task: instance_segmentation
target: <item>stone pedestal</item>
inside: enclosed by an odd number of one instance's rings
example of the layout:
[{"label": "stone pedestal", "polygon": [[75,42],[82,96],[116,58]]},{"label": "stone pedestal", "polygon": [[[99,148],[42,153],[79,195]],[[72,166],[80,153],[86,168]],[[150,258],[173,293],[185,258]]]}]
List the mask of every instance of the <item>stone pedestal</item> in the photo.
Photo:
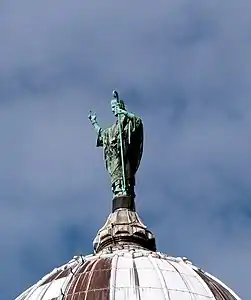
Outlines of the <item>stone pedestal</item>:
[{"label": "stone pedestal", "polygon": [[155,252],[156,250],[155,236],[147,228],[143,223],[140,218],[135,209],[134,199],[129,197],[118,197],[113,200],[112,213],[108,216],[107,220],[102,228],[98,232],[97,236],[94,240],[94,249],[97,253],[105,248],[120,245],[125,245],[132,244],[137,245]]},{"label": "stone pedestal", "polygon": [[133,211],[135,211],[135,203],[134,198],[126,196],[121,196],[119,197],[115,197],[112,202],[112,212],[115,212],[116,210],[121,208],[126,209]]}]

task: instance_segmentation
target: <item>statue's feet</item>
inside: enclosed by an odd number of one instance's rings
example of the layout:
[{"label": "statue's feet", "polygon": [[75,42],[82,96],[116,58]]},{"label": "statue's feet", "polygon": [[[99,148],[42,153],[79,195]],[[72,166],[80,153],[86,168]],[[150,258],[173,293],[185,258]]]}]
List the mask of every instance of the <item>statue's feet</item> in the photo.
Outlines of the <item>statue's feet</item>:
[{"label": "statue's feet", "polygon": [[118,180],[113,183],[112,186],[112,192],[114,196],[115,197],[119,197],[126,196],[130,197],[135,198],[134,187],[134,180],[130,179],[132,180],[128,180],[127,183],[125,190],[123,190],[122,185],[122,180]]}]

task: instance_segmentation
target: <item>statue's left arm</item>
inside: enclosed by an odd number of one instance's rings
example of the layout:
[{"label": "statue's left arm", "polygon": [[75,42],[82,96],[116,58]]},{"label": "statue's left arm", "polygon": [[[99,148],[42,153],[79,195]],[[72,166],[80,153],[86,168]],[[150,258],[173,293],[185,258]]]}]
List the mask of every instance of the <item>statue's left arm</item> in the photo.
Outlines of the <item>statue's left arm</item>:
[{"label": "statue's left arm", "polygon": [[126,111],[128,110],[118,109],[118,113],[124,115],[128,118],[132,120],[140,120],[140,118],[134,114],[130,112]]},{"label": "statue's left arm", "polygon": [[134,115],[134,114],[127,111],[123,111],[123,114],[130,119],[138,118]]},{"label": "statue's left arm", "polygon": [[139,166],[141,160],[143,149],[143,123],[140,117],[139,117],[132,113],[125,110],[123,112],[128,121],[127,123],[126,121],[127,127],[128,148],[127,151],[128,158],[130,162],[131,174],[135,175],[136,172]]}]

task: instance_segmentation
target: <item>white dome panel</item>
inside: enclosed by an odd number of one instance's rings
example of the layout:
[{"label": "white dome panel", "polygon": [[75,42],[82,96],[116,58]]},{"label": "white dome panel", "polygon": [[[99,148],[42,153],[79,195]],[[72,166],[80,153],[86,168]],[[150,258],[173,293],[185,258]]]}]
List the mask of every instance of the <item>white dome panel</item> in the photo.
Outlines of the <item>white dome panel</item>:
[{"label": "white dome panel", "polygon": [[190,263],[180,258],[175,258],[159,253],[154,252],[133,246],[119,250],[114,248],[112,252],[107,250],[97,254],[84,257],[79,257],[60,268],[55,270],[46,276],[35,285],[18,297],[16,300],[92,300],[240,300],[240,298],[218,280],[194,266]]}]

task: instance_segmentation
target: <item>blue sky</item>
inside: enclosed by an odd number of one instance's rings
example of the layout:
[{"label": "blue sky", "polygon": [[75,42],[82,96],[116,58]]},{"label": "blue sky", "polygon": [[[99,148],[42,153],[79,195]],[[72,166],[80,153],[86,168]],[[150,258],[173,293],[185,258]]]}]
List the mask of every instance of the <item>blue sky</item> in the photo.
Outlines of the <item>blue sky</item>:
[{"label": "blue sky", "polygon": [[141,217],[156,235],[158,250],[174,256],[187,256],[191,261],[219,278],[232,288],[245,300],[249,297],[251,258],[251,132],[251,54],[251,1],[196,1],[185,0],[155,1],[108,1],[24,0],[0,2],[0,139],[0,234],[1,242],[0,300],[11,300],[46,273],[80,253],[88,254],[92,249],[92,240],[109,213],[111,196],[108,177],[104,168],[101,149],[95,148],[95,134],[87,118],[90,109],[96,111],[101,125],[108,126],[114,121],[109,104],[112,89],[118,88],[129,110],[143,117],[145,129],[145,146],[142,162],[137,177],[137,206]]}]

